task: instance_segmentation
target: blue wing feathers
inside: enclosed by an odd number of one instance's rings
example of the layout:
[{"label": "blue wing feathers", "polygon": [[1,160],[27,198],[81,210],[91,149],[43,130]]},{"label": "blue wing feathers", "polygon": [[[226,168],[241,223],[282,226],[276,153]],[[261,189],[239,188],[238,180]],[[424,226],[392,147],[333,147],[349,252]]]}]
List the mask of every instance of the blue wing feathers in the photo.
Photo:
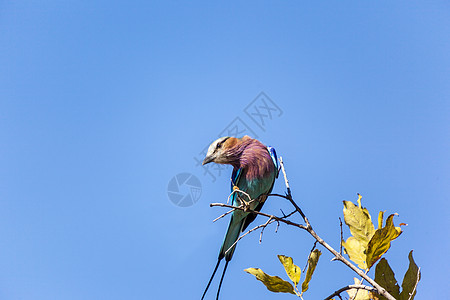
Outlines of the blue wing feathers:
[{"label": "blue wing feathers", "polygon": [[241,168],[237,169],[233,169],[233,171],[231,177],[231,191],[233,191],[233,187],[236,185],[237,185],[239,178],[241,174],[242,170]]},{"label": "blue wing feathers", "polygon": [[279,172],[281,167],[280,167],[276,152],[274,148],[270,146],[267,147],[267,148],[272,159],[277,170],[276,177],[277,178],[278,178]]}]

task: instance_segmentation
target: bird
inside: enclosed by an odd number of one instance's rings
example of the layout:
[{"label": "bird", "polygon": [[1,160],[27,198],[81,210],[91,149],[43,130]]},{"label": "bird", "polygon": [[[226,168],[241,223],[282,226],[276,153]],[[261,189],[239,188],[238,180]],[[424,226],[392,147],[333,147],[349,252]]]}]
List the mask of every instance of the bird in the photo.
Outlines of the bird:
[{"label": "bird", "polygon": [[[260,211],[273,188],[274,183],[279,173],[279,166],[276,152],[274,148],[270,146],[266,146],[258,140],[250,137],[246,135],[240,138],[226,136],[218,139],[211,143],[202,164],[203,165],[213,162],[219,164],[227,164],[233,167],[231,178],[231,194],[230,198],[232,206],[239,206],[244,203],[253,211]],[[222,259],[226,261],[220,281],[216,297],[216,300],[219,299],[220,290],[229,261],[232,259],[240,233],[243,232],[256,217],[256,214],[237,209],[232,212],[229,224],[221,247],[219,253],[217,263],[201,298],[203,300],[208,290]]]}]

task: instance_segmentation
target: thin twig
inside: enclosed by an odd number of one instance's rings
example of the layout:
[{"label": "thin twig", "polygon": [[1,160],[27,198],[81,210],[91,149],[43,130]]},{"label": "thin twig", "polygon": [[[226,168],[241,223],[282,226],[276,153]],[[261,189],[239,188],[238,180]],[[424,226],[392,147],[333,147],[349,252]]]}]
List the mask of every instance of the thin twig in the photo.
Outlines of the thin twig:
[{"label": "thin twig", "polygon": [[340,226],[340,250],[339,252],[342,256],[342,250],[343,234],[343,224],[341,219],[339,216]]},{"label": "thin twig", "polygon": [[286,187],[290,192],[290,188],[288,179],[286,175],[286,171],[285,170],[283,161],[281,155],[279,159],[283,174],[285,182]]},{"label": "thin twig", "polygon": [[[339,216],[340,226],[340,249],[339,253],[342,255],[343,239],[343,230],[342,228],[343,224],[341,219]],[[338,258],[334,257],[330,260],[332,261],[337,260],[337,259]]]},{"label": "thin twig", "polygon": [[245,233],[240,236],[239,237],[226,251],[225,253],[228,253],[237,243],[240,240],[245,236],[254,231],[260,228],[264,228],[268,225],[276,221],[275,220],[270,218],[269,218],[267,222],[263,224],[261,224],[249,230]]},{"label": "thin twig", "polygon": [[307,218],[303,212],[300,208],[295,202],[292,197],[291,191],[287,177],[282,157],[279,158],[279,159],[283,174],[287,191],[286,199],[288,199],[295,208],[300,214],[304,220],[306,224],[307,227],[311,227],[311,226]]},{"label": "thin twig", "polygon": [[359,284],[355,284],[353,285],[349,285],[342,288],[336,291],[332,294],[323,300],[329,300],[336,296],[338,296],[342,299],[340,296],[340,293],[350,289],[362,289],[373,292],[378,292],[376,288],[364,285]]},{"label": "thin twig", "polygon": [[262,240],[262,238],[264,231],[267,226],[268,225],[271,223],[269,222],[273,220],[269,218],[267,222],[264,224],[263,225],[260,233],[259,244],[261,244]]},{"label": "thin twig", "polygon": [[[357,288],[357,289],[354,296],[349,299],[351,300],[355,300],[358,294],[359,290],[359,288]],[[364,278],[361,278],[361,280],[359,280],[359,284],[362,285],[364,281]],[[369,270],[367,268],[365,271],[366,276]]]},{"label": "thin twig", "polygon": [[236,209],[232,209],[227,212],[221,215],[212,221],[215,222],[220,219],[224,217],[235,210]]},{"label": "thin twig", "polygon": [[278,230],[280,224],[277,220],[277,226],[275,230],[275,234],[276,232],[277,234]]},{"label": "thin twig", "polygon": [[[279,220],[270,217],[266,223],[258,225],[251,229],[246,232],[240,236],[239,237],[227,250],[225,253],[227,253],[232,247],[236,245],[238,241],[242,239],[243,237],[256,230],[260,228],[262,228],[262,231],[261,231],[259,243],[263,242],[262,241],[262,235],[265,228],[269,225],[274,222],[277,222],[277,226],[275,232],[277,232],[279,225]],[[292,215],[297,211],[294,211],[289,214],[282,217],[281,219],[290,217]]]},{"label": "thin twig", "polygon": [[288,196],[274,193],[270,193],[272,194],[267,194],[267,196],[273,196],[280,197],[286,199],[290,200],[289,199]]}]

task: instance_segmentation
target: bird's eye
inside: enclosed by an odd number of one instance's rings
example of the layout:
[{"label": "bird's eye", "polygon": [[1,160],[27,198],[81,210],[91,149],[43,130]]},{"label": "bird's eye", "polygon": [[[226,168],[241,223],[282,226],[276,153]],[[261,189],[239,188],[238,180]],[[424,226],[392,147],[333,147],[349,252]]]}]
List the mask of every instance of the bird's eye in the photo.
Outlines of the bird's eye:
[{"label": "bird's eye", "polygon": [[216,147],[217,149],[221,148],[222,144],[223,143],[218,143]]}]

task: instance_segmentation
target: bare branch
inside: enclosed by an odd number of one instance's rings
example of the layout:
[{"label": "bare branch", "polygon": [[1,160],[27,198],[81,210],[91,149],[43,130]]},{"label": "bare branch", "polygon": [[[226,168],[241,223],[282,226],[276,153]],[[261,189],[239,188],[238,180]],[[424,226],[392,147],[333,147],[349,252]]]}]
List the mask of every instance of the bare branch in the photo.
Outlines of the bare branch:
[{"label": "bare branch", "polygon": [[376,288],[371,287],[364,285],[358,284],[360,285],[355,284],[353,285],[349,285],[342,288],[336,291],[332,294],[323,300],[329,300],[336,296],[338,296],[341,300],[340,294],[345,291],[351,289],[362,289],[373,292],[378,292]]},{"label": "bare branch", "polygon": [[[375,288],[376,292],[389,300],[396,300],[388,292],[360,269],[354,265],[342,255],[342,248],[340,253],[338,252],[322,239],[318,235],[313,229],[304,213],[303,212],[293,199],[283,162],[282,157],[280,157],[280,163],[284,178],[287,191],[286,196],[275,194],[270,194],[268,195],[278,196],[287,199],[294,207],[296,212],[298,212],[302,217],[306,225],[299,224],[286,219],[287,216],[279,217],[257,211],[251,210],[249,205],[252,201],[256,201],[256,199],[252,199],[247,195],[250,200],[249,202],[242,201],[240,206],[232,206],[227,204],[217,203],[211,203],[210,207],[218,206],[230,208],[236,210],[240,210],[269,218],[269,220],[264,224],[255,227],[253,231],[259,228],[263,228],[275,221],[279,223],[283,223],[305,230],[319,243],[330,252],[334,255],[333,260],[339,260],[359,275]],[[239,190],[236,188],[232,193]],[[244,236],[250,232],[243,234]],[[340,297],[338,292],[336,295]],[[229,248],[231,249],[235,244]],[[246,193],[241,191],[242,193],[246,194]]]}]

